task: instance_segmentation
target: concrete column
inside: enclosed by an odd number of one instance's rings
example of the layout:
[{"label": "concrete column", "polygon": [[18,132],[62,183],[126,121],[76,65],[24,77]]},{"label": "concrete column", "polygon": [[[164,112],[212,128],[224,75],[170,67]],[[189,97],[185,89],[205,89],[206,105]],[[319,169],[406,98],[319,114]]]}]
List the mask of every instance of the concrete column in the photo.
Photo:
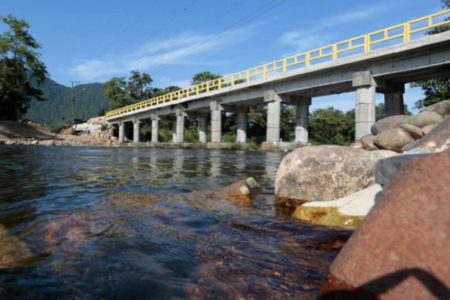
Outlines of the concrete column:
[{"label": "concrete column", "polygon": [[355,117],[355,140],[360,140],[364,135],[370,134],[370,130],[371,126],[375,123],[375,110],[376,88],[376,84],[369,71],[363,71],[361,72],[357,72],[353,74],[353,85],[356,89]]},{"label": "concrete column", "polygon": [[134,120],[133,123],[133,143],[139,143],[140,141],[140,121],[138,120]]},{"label": "concrete column", "polygon": [[207,114],[205,113],[199,113],[198,118],[198,128],[199,142],[205,144],[203,143],[207,143]]},{"label": "concrete column", "polygon": [[159,117],[155,116],[153,116],[152,119],[152,125],[151,142],[154,143],[158,143],[159,141]]},{"label": "concrete column", "polygon": [[296,105],[296,117],[295,138],[295,142],[300,143],[307,144],[309,137],[308,129],[309,107],[311,104],[311,98],[302,96],[294,95],[289,96],[289,103]]},{"label": "concrete column", "polygon": [[124,134],[125,124],[123,122],[119,122],[119,135],[118,139],[119,143],[123,143],[124,141]]},{"label": "concrete column", "polygon": [[240,143],[243,144],[247,143],[247,113],[248,109],[246,108],[238,111],[237,112],[237,130],[236,143]]},{"label": "concrete column", "polygon": [[184,132],[185,114],[183,110],[178,108],[177,108],[175,112],[176,114],[176,122],[174,130],[173,141],[175,143],[183,143],[184,141]]},{"label": "concrete column", "polygon": [[267,121],[266,138],[266,142],[272,143],[276,143],[280,141],[280,127],[281,105],[281,101],[282,101],[281,97],[277,94],[275,90],[272,89],[264,91],[264,101],[267,102]]},{"label": "concrete column", "polygon": [[404,89],[404,85],[398,85],[398,86],[390,88],[388,88],[385,92],[384,96],[385,110],[386,115],[389,116],[395,115],[404,114],[404,101],[403,97]]},{"label": "concrete column", "polygon": [[222,113],[223,107],[216,101],[214,101],[210,103],[211,113],[211,142],[216,143],[220,143],[221,141],[222,129]]}]

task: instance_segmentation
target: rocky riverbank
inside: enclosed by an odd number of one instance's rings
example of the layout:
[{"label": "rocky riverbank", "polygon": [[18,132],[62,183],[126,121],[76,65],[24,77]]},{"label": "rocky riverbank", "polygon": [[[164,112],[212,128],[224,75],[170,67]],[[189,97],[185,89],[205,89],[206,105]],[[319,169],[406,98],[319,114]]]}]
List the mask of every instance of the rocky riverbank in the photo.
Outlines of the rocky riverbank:
[{"label": "rocky riverbank", "polygon": [[82,146],[118,146],[115,138],[111,136],[109,129],[104,124],[101,118],[93,118],[82,124],[75,125],[73,130],[69,128],[64,129],[57,133],[51,131],[45,127],[37,123],[30,121],[19,122],[5,121],[0,121],[0,144],[17,145],[59,145]]}]

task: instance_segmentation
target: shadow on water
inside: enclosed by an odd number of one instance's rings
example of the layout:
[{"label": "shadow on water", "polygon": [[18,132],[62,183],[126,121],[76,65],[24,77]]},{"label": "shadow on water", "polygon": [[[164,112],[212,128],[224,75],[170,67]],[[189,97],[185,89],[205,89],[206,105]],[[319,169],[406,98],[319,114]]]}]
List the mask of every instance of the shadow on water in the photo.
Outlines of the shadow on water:
[{"label": "shadow on water", "polygon": [[[0,223],[7,225],[0,237],[0,254],[22,249],[8,260],[0,261],[0,298],[33,299],[62,298],[82,299],[115,298],[139,299],[184,298],[213,299],[244,298],[273,299],[299,298],[308,299],[316,297],[329,265],[349,235],[348,231],[325,229],[293,221],[274,210],[273,185],[276,169],[284,154],[259,152],[106,148],[24,147],[0,147],[0,162],[6,167],[0,171],[3,179],[0,194]],[[256,197],[253,208],[240,208],[222,199],[206,199],[191,191],[210,191],[251,175],[267,189],[267,193]]]}]

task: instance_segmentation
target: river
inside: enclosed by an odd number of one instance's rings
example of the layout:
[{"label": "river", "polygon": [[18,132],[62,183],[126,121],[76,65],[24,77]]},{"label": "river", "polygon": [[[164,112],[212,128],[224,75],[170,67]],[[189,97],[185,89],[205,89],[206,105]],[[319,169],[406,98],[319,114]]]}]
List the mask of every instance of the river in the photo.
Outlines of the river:
[{"label": "river", "polygon": [[[288,215],[274,209],[273,186],[277,167],[285,153],[134,148],[51,147],[39,146],[0,146],[0,298],[11,299],[235,299],[313,299],[318,293],[329,266],[349,232],[309,225],[290,219]],[[251,175],[266,189],[263,195],[256,197],[253,208],[241,208],[221,199],[199,200],[188,192],[216,189]]]}]

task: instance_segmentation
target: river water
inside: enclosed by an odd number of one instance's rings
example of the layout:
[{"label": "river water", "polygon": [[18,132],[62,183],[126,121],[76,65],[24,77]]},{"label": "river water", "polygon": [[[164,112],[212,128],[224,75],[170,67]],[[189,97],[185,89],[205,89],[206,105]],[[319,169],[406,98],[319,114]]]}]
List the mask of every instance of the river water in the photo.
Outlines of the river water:
[{"label": "river water", "polygon": [[[273,187],[276,168],[285,154],[256,152],[133,148],[50,147],[37,146],[0,146],[0,299],[291,299],[313,299],[318,293],[329,266],[349,232],[313,226],[290,219],[288,215],[274,209]],[[241,208],[221,199],[201,200],[190,191],[211,191],[251,175],[266,189],[263,195],[256,197],[253,208]]]}]

